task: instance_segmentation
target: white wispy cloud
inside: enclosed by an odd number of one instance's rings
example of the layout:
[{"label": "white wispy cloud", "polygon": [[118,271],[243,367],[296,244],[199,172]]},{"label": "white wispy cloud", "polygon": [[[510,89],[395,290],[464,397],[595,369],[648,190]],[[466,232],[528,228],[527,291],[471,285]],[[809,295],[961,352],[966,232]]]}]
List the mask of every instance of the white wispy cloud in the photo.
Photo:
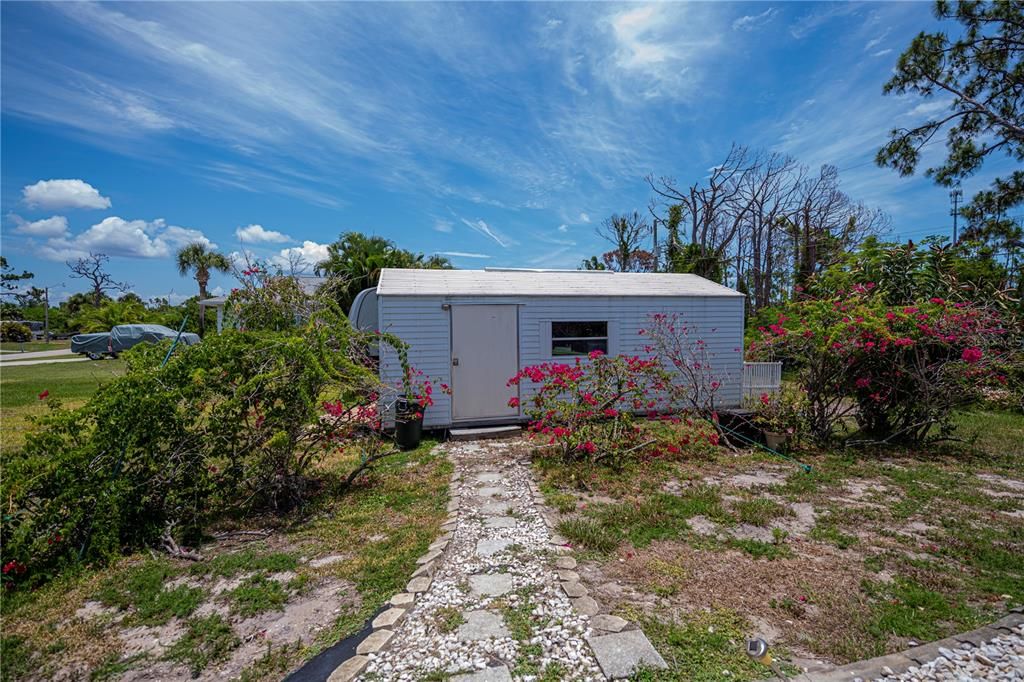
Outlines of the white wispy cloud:
[{"label": "white wispy cloud", "polygon": [[281,232],[273,230],[269,230],[258,224],[251,224],[244,227],[240,227],[235,230],[235,236],[244,243],[276,243],[292,241],[292,238]]},{"label": "white wispy cloud", "polygon": [[50,238],[37,251],[41,257],[51,260],[62,260],[84,256],[90,253],[103,253],[109,256],[131,258],[165,258],[171,256],[177,248],[193,242],[202,243],[212,248],[217,247],[198,230],[168,224],[163,218],[151,221],[139,220],[127,220],[112,215],[78,234]]},{"label": "white wispy cloud", "polygon": [[579,215],[579,220],[584,223],[590,223],[591,219],[588,213],[582,211]]},{"label": "white wispy cloud", "polygon": [[434,220],[433,228],[435,231],[443,233],[451,233],[453,230],[453,222],[449,220],[439,219]]},{"label": "white wispy cloud", "polygon": [[557,228],[559,232],[564,233],[568,232],[569,228],[568,224],[562,223]]},{"label": "white wispy cloud", "polygon": [[460,218],[461,222],[475,231],[493,240],[501,247],[506,248],[513,242],[486,223],[483,219],[471,220],[464,218]]},{"label": "white wispy cloud", "polygon": [[885,49],[871,53],[871,57],[879,57],[884,56],[893,52],[893,49],[889,48],[890,49]]},{"label": "white wispy cloud", "polygon": [[732,26],[733,30],[752,31],[766,24],[780,12],[777,8],[769,8],[763,12],[753,15],[745,15],[740,17],[733,21]]},{"label": "white wispy cloud", "polygon": [[438,254],[445,256],[461,258],[480,259],[489,259],[493,256],[486,254],[469,252],[453,251],[439,251]]},{"label": "white wispy cloud", "polygon": [[24,203],[29,207],[47,210],[74,209],[103,209],[111,207],[111,200],[101,195],[97,189],[88,183],[80,179],[55,179],[51,180],[41,180],[32,185],[25,186],[22,191]]}]

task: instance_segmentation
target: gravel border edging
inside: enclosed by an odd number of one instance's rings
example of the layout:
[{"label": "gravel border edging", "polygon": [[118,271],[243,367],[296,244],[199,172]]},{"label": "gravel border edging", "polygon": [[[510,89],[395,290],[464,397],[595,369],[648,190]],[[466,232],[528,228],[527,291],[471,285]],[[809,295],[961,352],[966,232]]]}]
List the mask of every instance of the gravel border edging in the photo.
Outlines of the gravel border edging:
[{"label": "gravel border edging", "polygon": [[[851,663],[827,672],[817,673],[805,673],[793,678],[793,682],[853,682],[885,678],[908,672],[911,667],[919,667],[945,655],[946,651],[952,651],[963,648],[975,649],[997,637],[1014,633],[1014,628],[1024,625],[1024,607],[1014,607],[1009,614],[990,624],[976,629],[912,648],[904,651]],[[777,678],[765,678],[771,680]]]}]

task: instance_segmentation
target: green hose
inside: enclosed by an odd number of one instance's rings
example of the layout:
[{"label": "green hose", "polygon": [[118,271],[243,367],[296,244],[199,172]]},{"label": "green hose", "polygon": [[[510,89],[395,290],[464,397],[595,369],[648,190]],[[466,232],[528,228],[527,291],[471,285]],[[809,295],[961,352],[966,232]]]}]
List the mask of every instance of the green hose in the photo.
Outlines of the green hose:
[{"label": "green hose", "polygon": [[805,472],[810,473],[813,467],[783,453],[779,452],[745,436],[719,423],[715,423],[711,419],[703,418],[717,428],[720,428],[739,439],[764,450],[779,457],[796,464],[802,468]]}]

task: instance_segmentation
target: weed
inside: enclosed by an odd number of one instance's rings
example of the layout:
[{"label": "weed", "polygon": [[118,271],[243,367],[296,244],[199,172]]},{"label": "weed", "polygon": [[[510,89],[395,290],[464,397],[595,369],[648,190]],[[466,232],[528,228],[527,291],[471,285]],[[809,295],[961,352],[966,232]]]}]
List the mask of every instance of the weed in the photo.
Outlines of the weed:
[{"label": "weed", "polygon": [[146,653],[141,653],[126,657],[122,657],[119,653],[114,655],[102,663],[90,673],[90,682],[101,682],[116,679],[120,677],[126,672],[132,669],[139,663],[146,660],[148,657]]},{"label": "weed", "polygon": [[756,680],[770,676],[771,671],[746,656],[743,643],[750,626],[744,618],[732,611],[720,610],[709,613],[698,613],[687,615],[681,620],[651,617],[640,612],[624,614],[639,623],[657,649],[671,665],[670,670],[662,672],[649,670],[639,672],[632,679],[645,682],[656,680],[691,680],[695,682],[718,682],[724,679],[735,680]]},{"label": "weed", "polygon": [[545,490],[544,493],[546,503],[561,513],[566,514],[575,511],[577,504],[577,500],[576,496],[569,493]]},{"label": "weed", "polygon": [[182,585],[169,589],[165,587],[166,581],[176,575],[176,569],[166,560],[149,560],[112,576],[105,581],[96,596],[102,603],[124,610],[133,608],[132,622],[147,625],[160,625],[175,617],[183,618],[191,615],[203,600],[205,593],[204,589]]},{"label": "weed", "polygon": [[298,657],[302,647],[302,642],[297,641],[276,647],[269,642],[265,654],[243,670],[239,678],[239,682],[255,682],[268,679],[282,679]]},{"label": "weed", "polygon": [[[977,616],[958,599],[950,599],[941,594],[923,587],[914,581],[904,578],[897,578],[892,584],[865,581],[862,588],[876,600],[872,607],[872,619],[868,629],[875,636],[885,638],[892,635],[915,638],[925,642],[938,639],[947,634],[945,629],[968,629],[977,623]],[[941,627],[944,622],[948,628]]]},{"label": "weed", "polygon": [[732,508],[740,522],[762,527],[767,527],[773,519],[792,514],[790,509],[772,500],[765,498],[755,498],[737,501],[733,504]]},{"label": "weed", "polygon": [[187,622],[187,629],[185,634],[166,651],[164,659],[188,665],[194,677],[199,675],[208,665],[226,660],[233,649],[240,645],[241,641],[236,635],[229,624],[217,613],[201,618],[190,618]]},{"label": "weed", "polygon": [[787,546],[764,542],[752,539],[736,538],[728,540],[727,545],[732,548],[741,550],[746,552],[756,559],[764,558],[770,560],[787,557],[791,556],[791,551]]},{"label": "weed", "polygon": [[435,612],[434,621],[439,632],[443,634],[448,634],[453,632],[466,622],[462,612],[459,608],[452,606],[445,606],[440,608]]},{"label": "weed", "polygon": [[241,585],[228,593],[232,612],[246,618],[271,610],[282,610],[288,598],[288,593],[278,580],[269,579],[261,575],[248,577]]},{"label": "weed", "polygon": [[564,520],[558,524],[558,532],[564,536],[575,545],[591,550],[603,553],[610,553],[618,547],[620,541],[616,534],[597,520],[582,517]]},{"label": "weed", "polygon": [[543,670],[537,682],[559,682],[567,677],[568,677],[568,672],[559,662],[550,662]]},{"label": "weed", "polygon": [[810,538],[816,540],[829,543],[840,549],[846,549],[858,543],[858,537],[845,534],[838,529],[837,525],[827,520],[819,520],[809,534]]},{"label": "weed", "polygon": [[3,635],[0,639],[0,659],[2,663],[0,679],[4,682],[26,678],[35,666],[34,661],[36,654],[30,643],[20,636]]},{"label": "weed", "polygon": [[217,577],[232,577],[244,572],[263,571],[270,573],[292,571],[298,566],[298,558],[294,555],[282,552],[266,553],[260,553],[253,549],[248,549],[242,551],[218,555],[208,561],[194,564],[191,568],[191,572],[196,575],[211,575]]}]

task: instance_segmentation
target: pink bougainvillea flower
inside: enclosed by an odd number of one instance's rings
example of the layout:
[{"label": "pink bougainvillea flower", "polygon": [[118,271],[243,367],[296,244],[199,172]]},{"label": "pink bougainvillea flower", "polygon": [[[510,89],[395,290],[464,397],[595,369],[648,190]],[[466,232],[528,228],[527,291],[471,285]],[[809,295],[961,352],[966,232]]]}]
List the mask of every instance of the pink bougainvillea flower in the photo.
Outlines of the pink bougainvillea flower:
[{"label": "pink bougainvillea flower", "polygon": [[518,407],[520,403],[519,398],[517,397],[511,397],[508,402],[508,406],[511,407]]},{"label": "pink bougainvillea flower", "polygon": [[593,360],[598,358],[604,355],[604,352],[598,349],[594,349],[588,354],[589,358]]},{"label": "pink bougainvillea flower", "polygon": [[48,389],[47,389],[38,394],[38,399],[40,400],[44,400],[49,396],[49,392]]},{"label": "pink bougainvillea flower", "polygon": [[870,386],[871,382],[870,378],[865,377],[861,377],[855,380],[855,385],[859,388],[867,388]]},{"label": "pink bougainvillea flower", "polygon": [[961,354],[961,359],[968,364],[974,364],[980,361],[983,357],[983,351],[978,347],[968,347],[963,350]]}]

